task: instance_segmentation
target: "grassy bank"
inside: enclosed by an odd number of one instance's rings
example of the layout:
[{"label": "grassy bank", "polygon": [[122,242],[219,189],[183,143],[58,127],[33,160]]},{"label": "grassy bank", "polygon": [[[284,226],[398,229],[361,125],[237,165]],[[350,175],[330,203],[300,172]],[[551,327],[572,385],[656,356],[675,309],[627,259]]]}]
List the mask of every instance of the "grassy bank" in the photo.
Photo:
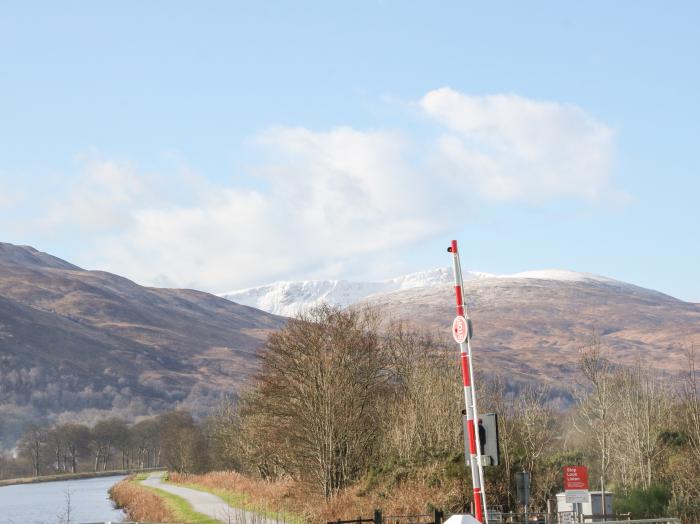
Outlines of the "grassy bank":
[{"label": "grassy bank", "polygon": [[163,497],[140,484],[134,476],[121,481],[113,486],[109,492],[111,498],[117,507],[125,511],[128,518],[134,521],[167,522],[177,522],[175,516],[175,512]]},{"label": "grassy bank", "polygon": [[[231,473],[218,472],[205,475],[181,475],[174,473],[170,475],[169,482],[182,486],[214,494],[223,500],[231,507],[259,515],[261,521],[266,520],[291,524],[302,524],[306,522],[305,518],[289,511],[274,497],[267,496],[263,498],[261,491],[257,489],[255,497],[244,491],[240,491],[240,486],[233,487],[231,482],[222,481],[220,477]],[[269,486],[274,490],[275,486]],[[215,481],[211,479],[217,477]]]},{"label": "grassy bank", "polygon": [[[460,510],[470,489],[462,465],[450,459],[419,467],[395,464],[373,470],[353,486],[338,493],[327,501],[309,486],[288,479],[274,482],[247,477],[236,472],[226,471],[184,475],[171,473],[168,478],[169,483],[211,493],[219,497],[232,507],[254,513],[260,517],[260,521],[283,521],[292,524],[312,523],[317,524],[339,519],[348,520],[360,515],[370,517],[375,508],[381,508],[385,515],[427,514],[437,507],[448,513]],[[215,521],[203,515],[194,513],[186,500],[155,488],[147,487],[139,484],[147,475],[138,475],[119,483],[113,488],[112,497],[128,514],[132,520],[200,524],[211,524]]]},{"label": "grassy bank", "polygon": [[159,522],[177,524],[220,524],[219,521],[194,511],[188,502],[180,497],[156,488],[142,485],[141,481],[147,478],[146,473],[139,473],[121,481],[110,489],[110,495],[116,506],[124,510],[130,520],[137,521]]},{"label": "grassy bank", "polygon": [[330,500],[326,500],[308,487],[290,480],[272,482],[250,478],[234,472],[224,471],[195,475],[181,475],[174,473],[169,476],[170,482],[215,494],[233,506],[257,513],[274,520],[276,516],[288,522],[299,523],[305,522],[322,523],[338,519],[352,519],[359,515],[371,516],[375,508],[381,508],[386,515],[397,514],[425,514],[438,507],[450,512],[460,504],[469,486],[463,486],[463,478],[453,474],[448,465],[437,464],[417,469],[405,468],[393,468],[375,471],[354,486],[340,492]]},{"label": "grassy bank", "polygon": [[138,470],[131,469],[127,470],[114,470],[94,472],[90,472],[68,473],[35,477],[29,477],[10,479],[0,480],[0,487],[4,486],[22,484],[27,484],[56,481],[85,479],[121,475],[128,475],[143,471],[144,472],[161,470],[163,468],[148,468],[150,469]]}]

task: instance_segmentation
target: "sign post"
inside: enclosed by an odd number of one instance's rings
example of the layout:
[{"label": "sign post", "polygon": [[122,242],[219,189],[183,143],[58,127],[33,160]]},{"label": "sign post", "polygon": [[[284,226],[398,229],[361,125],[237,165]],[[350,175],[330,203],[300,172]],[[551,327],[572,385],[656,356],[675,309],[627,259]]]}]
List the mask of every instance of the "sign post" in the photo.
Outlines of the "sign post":
[{"label": "sign post", "polygon": [[474,377],[472,355],[470,342],[471,336],[471,328],[463,292],[463,282],[456,239],[452,241],[448,251],[453,255],[453,264],[456,300],[456,316],[452,325],[453,336],[460,348],[460,356],[464,394],[466,407],[466,423],[469,442],[469,450],[474,502],[474,516],[481,523],[488,524],[488,514],[485,493],[483,489],[484,481],[480,437],[477,425],[479,420],[476,404],[476,395],[474,385]]},{"label": "sign post", "polygon": [[585,466],[567,466],[563,467],[565,499],[567,503],[581,504],[589,501],[589,491],[588,468]]},{"label": "sign post", "polygon": [[524,518],[526,524],[528,521],[528,510],[530,494],[530,476],[529,472],[524,471],[515,473],[516,483],[516,491],[518,502],[524,506]]}]

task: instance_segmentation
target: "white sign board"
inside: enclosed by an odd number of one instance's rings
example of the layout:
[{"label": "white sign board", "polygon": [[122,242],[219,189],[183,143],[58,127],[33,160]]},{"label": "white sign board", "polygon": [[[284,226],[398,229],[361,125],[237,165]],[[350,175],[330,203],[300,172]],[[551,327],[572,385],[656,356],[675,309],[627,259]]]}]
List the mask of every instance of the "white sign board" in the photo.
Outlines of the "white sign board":
[{"label": "white sign board", "polygon": [[588,490],[566,490],[565,493],[565,501],[568,503],[588,503],[590,499],[589,498],[589,494]]},{"label": "white sign board", "polygon": [[574,524],[575,520],[574,519],[574,512],[570,512],[566,511],[568,512],[561,512],[557,515],[559,515],[559,524]]}]

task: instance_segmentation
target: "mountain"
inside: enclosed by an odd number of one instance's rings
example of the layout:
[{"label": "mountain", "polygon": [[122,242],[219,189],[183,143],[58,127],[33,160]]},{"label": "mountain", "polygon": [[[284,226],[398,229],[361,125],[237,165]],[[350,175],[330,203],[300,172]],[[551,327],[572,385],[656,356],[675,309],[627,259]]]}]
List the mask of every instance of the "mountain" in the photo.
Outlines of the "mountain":
[{"label": "mountain", "polygon": [[[576,379],[578,373],[577,364],[581,349],[597,337],[609,359],[625,365],[640,365],[676,375],[688,369],[683,349],[700,342],[700,305],[682,301],[659,292],[603,277],[566,271],[538,271],[466,281],[464,291],[474,327],[473,347],[477,364],[482,371],[504,373],[509,376],[548,382],[561,387]],[[455,314],[453,286],[437,285],[367,297],[363,302],[380,308],[388,318],[406,321],[444,333],[449,337],[451,321]]]},{"label": "mountain", "polygon": [[[327,302],[344,308],[371,296],[409,289],[432,287],[453,282],[453,268],[439,268],[426,271],[413,273],[387,280],[377,281],[321,280],[293,281],[281,281],[270,284],[223,293],[218,296],[238,303],[248,305],[277,315],[292,316],[310,307]],[[498,275],[482,272],[466,271],[462,273],[464,282],[480,279],[499,278],[540,278],[548,280],[562,280],[566,281],[587,280],[613,281],[604,277],[585,273],[580,273],[564,270],[545,270],[520,273],[512,275]]]},{"label": "mountain", "polygon": [[[440,268],[423,272],[414,273],[388,280],[369,282],[359,282],[344,280],[283,281],[221,294],[221,297],[279,315],[292,316],[303,310],[325,302],[345,307],[360,301],[368,296],[408,289],[434,286],[451,282],[453,278],[451,269]],[[465,272],[464,280],[490,277],[490,275],[483,273]]]},{"label": "mountain", "polygon": [[99,271],[88,271],[30,247],[0,243],[0,419],[18,421],[27,417],[53,416],[62,412],[88,417],[103,410],[124,412],[130,415],[146,414],[180,406],[201,412],[211,408],[224,394],[234,392],[256,368],[257,352],[269,332],[282,326],[286,319],[200,291],[143,287],[116,275]]},{"label": "mountain", "polygon": [[[597,334],[610,359],[633,366],[639,361],[660,371],[679,373],[687,369],[683,348],[693,342],[700,343],[700,305],[681,301],[662,293],[601,276],[564,270],[541,270],[508,275],[465,274],[465,292],[475,332],[473,345],[477,367],[487,373],[504,372],[511,380],[542,381],[563,389],[576,377],[580,349]],[[388,319],[400,320],[440,333],[449,341],[451,324],[455,311],[451,270],[439,269],[375,283],[356,283],[341,281],[304,282],[284,282],[224,295],[269,311],[293,312],[324,299],[342,306],[362,303],[377,306]]]}]

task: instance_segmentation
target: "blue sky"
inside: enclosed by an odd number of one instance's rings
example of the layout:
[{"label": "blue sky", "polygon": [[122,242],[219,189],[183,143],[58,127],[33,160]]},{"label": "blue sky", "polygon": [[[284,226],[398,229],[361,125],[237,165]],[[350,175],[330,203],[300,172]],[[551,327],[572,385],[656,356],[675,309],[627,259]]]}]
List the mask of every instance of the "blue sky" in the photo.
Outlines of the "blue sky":
[{"label": "blue sky", "polygon": [[91,269],[107,269],[147,284],[185,286],[219,292],[288,278],[380,278],[450,264],[445,249],[451,237],[462,241],[464,267],[498,274],[555,267],[598,273],[700,302],[699,173],[700,102],[698,8],[696,3],[608,2],[60,2],[6,2],[0,9],[0,240],[31,245]]}]

